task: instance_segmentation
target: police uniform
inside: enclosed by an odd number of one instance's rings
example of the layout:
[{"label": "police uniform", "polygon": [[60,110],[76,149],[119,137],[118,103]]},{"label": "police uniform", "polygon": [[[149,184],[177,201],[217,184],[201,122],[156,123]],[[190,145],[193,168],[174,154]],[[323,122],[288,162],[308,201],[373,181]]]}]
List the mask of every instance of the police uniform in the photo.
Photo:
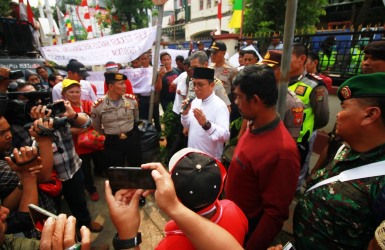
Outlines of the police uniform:
[{"label": "police uniform", "polygon": [[222,81],[222,82],[227,94],[230,94],[232,89],[232,81],[235,76],[237,72],[237,69],[232,66],[226,61],[225,61],[224,65],[220,67],[216,67],[214,62],[211,66],[209,66],[215,70],[215,77]]},{"label": "police uniform", "polygon": [[314,129],[320,128],[324,126],[328,123],[329,119],[328,93],[326,87],[323,82],[321,78],[314,74],[308,74],[305,76],[301,75],[293,78],[292,79],[289,84],[289,90],[293,91],[297,96],[301,100],[305,106],[304,113],[303,125],[299,136],[297,142],[302,142],[304,137],[308,139],[311,135]]},{"label": "police uniform", "polygon": [[304,111],[304,105],[302,102],[296,95],[293,91],[289,90],[288,91],[286,97],[286,107],[285,116],[283,121],[285,126],[293,138],[297,138],[299,137],[303,121]]},{"label": "police uniform", "polygon": [[[225,88],[224,90],[224,86],[221,80],[214,76],[214,84],[215,82],[214,92],[217,96],[225,102],[226,106],[232,105],[231,104],[229,97],[228,97]],[[193,87],[193,82],[194,81],[190,80],[188,86],[188,91],[187,96],[195,95],[194,86]]]},{"label": "police uniform", "polygon": [[130,94],[125,94],[118,100],[110,100],[107,93],[104,97],[97,100],[93,105],[91,115],[94,129],[106,135],[105,146],[105,151],[107,167],[112,166],[125,166],[127,161],[128,166],[140,166],[141,162],[141,158],[140,135],[136,128],[136,124],[139,118],[138,104],[134,95]]}]

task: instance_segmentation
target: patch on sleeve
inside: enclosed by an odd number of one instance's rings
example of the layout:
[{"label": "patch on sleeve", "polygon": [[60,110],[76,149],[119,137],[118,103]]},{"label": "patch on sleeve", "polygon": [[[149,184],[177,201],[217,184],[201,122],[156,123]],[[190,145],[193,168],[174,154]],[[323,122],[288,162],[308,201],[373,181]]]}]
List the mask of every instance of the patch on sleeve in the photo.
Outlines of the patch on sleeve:
[{"label": "patch on sleeve", "polygon": [[322,88],[320,89],[316,89],[316,101],[318,102],[322,102],[324,99],[325,90]]},{"label": "patch on sleeve", "polygon": [[304,109],[301,107],[295,107],[297,108],[293,108],[291,109],[293,116],[293,125],[297,125],[298,126],[302,124],[303,122],[303,113]]},{"label": "patch on sleeve", "polygon": [[298,95],[303,96],[304,96],[308,87],[302,85],[298,85],[295,90],[294,92]]}]

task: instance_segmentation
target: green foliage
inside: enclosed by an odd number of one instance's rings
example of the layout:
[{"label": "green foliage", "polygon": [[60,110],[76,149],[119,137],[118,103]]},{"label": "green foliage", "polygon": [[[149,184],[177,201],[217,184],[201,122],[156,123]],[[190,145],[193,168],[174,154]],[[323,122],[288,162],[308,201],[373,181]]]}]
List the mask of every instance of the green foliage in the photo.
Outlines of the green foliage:
[{"label": "green foliage", "polygon": [[[246,0],[246,4],[244,21],[243,32],[246,34],[251,34],[267,32],[267,33],[278,32],[282,33],[284,29],[286,10],[286,0]],[[296,24],[296,30],[298,31],[302,30],[311,31],[315,31],[315,25],[319,23],[319,16],[326,15],[326,11],[322,8],[328,3],[328,0],[298,0]]]},{"label": "green foliage", "polygon": [[[111,29],[113,34],[122,32],[122,27],[127,27],[127,30],[133,30],[143,28],[148,26],[148,19],[147,10],[153,8],[153,4],[151,0],[128,1],[126,0],[114,0],[113,4],[116,10],[116,13],[111,13],[113,17],[112,18]],[[109,3],[110,10],[114,9],[111,3]]]},{"label": "green foliage", "polygon": [[8,12],[10,11],[9,2],[10,1],[0,1],[0,15],[1,17],[5,17],[8,16]]}]

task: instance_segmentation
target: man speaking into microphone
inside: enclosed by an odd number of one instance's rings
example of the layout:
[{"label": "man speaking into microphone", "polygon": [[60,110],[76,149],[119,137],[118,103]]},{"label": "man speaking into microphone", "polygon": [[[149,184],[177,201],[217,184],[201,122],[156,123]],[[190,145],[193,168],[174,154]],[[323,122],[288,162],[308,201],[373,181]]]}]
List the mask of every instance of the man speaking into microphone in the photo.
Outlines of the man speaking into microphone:
[{"label": "man speaking into microphone", "polygon": [[[196,97],[181,113],[181,122],[184,128],[188,128],[188,147],[196,148],[220,160],[223,152],[224,144],[230,137],[229,127],[229,111],[224,101],[214,94],[214,89],[215,85],[214,80],[214,70],[209,68],[195,67],[193,75],[193,84]],[[189,100],[183,100],[182,106],[187,105]]]}]

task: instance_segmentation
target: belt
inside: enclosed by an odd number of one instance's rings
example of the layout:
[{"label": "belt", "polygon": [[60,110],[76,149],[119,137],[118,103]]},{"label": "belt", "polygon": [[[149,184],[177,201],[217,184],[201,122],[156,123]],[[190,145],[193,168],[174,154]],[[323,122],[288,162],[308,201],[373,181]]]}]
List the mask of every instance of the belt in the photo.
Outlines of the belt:
[{"label": "belt", "polygon": [[129,137],[134,133],[134,129],[131,130],[127,132],[124,132],[117,135],[111,134],[107,134],[108,137],[123,139],[125,139]]}]

